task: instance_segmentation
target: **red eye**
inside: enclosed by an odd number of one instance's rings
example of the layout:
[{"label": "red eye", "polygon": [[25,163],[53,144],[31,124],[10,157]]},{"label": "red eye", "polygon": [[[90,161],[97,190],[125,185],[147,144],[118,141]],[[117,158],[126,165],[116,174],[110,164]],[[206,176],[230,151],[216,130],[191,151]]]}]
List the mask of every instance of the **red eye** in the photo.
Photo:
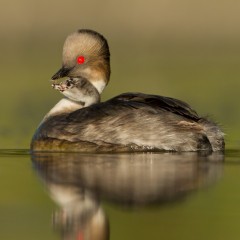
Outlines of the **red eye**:
[{"label": "red eye", "polygon": [[77,58],[77,62],[78,64],[82,64],[86,61],[85,60],[84,56],[78,56]]}]

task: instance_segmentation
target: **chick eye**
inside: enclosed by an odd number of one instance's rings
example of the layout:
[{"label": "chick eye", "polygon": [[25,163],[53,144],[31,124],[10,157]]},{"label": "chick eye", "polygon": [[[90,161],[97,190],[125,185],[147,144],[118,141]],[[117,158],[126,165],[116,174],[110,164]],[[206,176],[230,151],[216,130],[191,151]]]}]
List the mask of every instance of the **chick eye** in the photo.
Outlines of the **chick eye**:
[{"label": "chick eye", "polygon": [[77,64],[83,64],[85,61],[85,57],[83,56],[78,56],[77,59]]}]

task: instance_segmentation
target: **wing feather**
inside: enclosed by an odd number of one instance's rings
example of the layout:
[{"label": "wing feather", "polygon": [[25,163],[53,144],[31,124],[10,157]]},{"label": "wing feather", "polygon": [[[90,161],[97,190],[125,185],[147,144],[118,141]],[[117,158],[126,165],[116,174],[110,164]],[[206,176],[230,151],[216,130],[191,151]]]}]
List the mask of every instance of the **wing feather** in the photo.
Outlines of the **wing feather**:
[{"label": "wing feather", "polygon": [[168,97],[161,96],[155,95],[151,95],[139,93],[124,93],[113,98],[108,101],[112,103],[117,102],[126,102],[128,106],[134,107],[136,108],[139,104],[139,107],[143,105],[154,108],[156,110],[163,110],[174,113],[175,114],[180,115],[192,120],[197,121],[200,119],[200,118],[196,112],[186,103],[180,100]]}]

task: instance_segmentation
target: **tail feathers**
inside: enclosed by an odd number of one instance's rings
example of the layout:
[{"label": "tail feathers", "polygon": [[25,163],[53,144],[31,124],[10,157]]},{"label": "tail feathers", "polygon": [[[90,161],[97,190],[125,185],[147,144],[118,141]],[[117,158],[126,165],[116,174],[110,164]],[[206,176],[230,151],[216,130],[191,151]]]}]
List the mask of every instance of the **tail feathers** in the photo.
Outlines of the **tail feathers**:
[{"label": "tail feathers", "polygon": [[222,131],[217,124],[211,121],[209,121],[205,119],[201,119],[199,122],[199,123],[203,128],[212,146],[213,151],[223,151],[225,147],[224,136],[225,135]]}]

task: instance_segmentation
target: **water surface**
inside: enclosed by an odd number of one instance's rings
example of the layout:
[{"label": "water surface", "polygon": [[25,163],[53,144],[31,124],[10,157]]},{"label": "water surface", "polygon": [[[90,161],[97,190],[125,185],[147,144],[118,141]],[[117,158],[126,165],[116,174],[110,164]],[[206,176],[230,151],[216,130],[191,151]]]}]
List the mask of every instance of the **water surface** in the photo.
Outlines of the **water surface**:
[{"label": "water surface", "polygon": [[240,151],[226,151],[225,156],[221,154],[171,153],[103,154],[65,154],[57,153],[51,154],[45,153],[32,155],[26,150],[2,150],[0,154],[1,188],[0,208],[1,212],[0,239],[74,239],[78,240],[87,239],[167,239],[171,240],[214,239],[238,239],[240,234],[239,223],[240,216],[239,199]]}]

